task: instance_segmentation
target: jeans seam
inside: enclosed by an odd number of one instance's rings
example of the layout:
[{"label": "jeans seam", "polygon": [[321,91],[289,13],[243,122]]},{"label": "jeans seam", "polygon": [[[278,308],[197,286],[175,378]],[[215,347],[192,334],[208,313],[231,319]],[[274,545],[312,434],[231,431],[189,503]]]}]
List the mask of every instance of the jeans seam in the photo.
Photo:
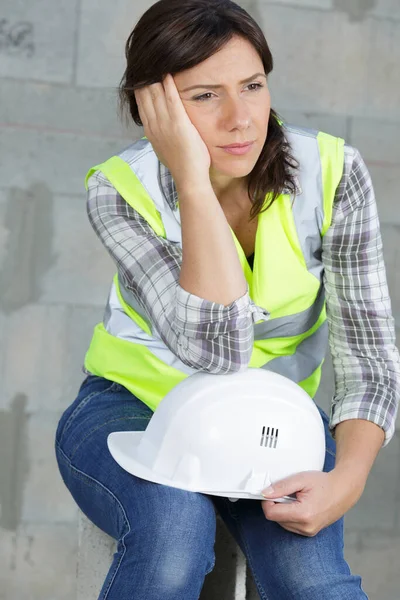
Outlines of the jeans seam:
[{"label": "jeans seam", "polygon": [[83,398],[81,402],[77,405],[65,423],[59,436],[59,441],[61,441],[65,432],[66,432],[72,421],[75,417],[86,404],[95,396],[112,390],[116,384],[114,381],[112,384],[103,390],[97,391],[90,393],[87,397]]},{"label": "jeans seam", "polygon": [[[93,482],[105,490],[109,494],[110,494],[119,507],[123,515],[124,521],[128,529],[118,541],[123,546],[123,552],[120,559],[113,572],[109,584],[102,597],[103,600],[106,600],[109,592],[126,553],[126,546],[124,540],[126,536],[130,533],[131,527],[124,508],[119,500],[112,491],[99,481],[82,471],[72,464],[71,460],[67,457],[57,442],[58,449],[61,454],[63,459],[76,474],[79,474],[79,478],[88,485],[95,487]],[[88,482],[90,480],[90,485]]]},{"label": "jeans seam", "polygon": [[87,439],[94,433],[103,427],[111,423],[123,420],[124,421],[142,419],[147,419],[147,417],[143,417],[135,416],[128,417],[124,416],[125,417],[119,417],[105,422],[95,427],[88,432],[78,443],[71,451],[70,459],[72,460],[76,453],[79,448],[86,439]]}]

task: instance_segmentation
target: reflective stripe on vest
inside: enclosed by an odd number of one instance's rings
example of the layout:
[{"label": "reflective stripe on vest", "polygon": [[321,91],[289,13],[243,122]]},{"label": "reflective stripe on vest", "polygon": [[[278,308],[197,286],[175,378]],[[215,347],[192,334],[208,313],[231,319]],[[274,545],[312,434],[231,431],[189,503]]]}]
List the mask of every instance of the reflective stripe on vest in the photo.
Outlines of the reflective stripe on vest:
[{"label": "reflective stripe on vest", "polygon": [[[331,222],[334,195],[343,171],[343,140],[321,133],[286,126],[285,133],[301,166],[300,173],[301,194],[293,196],[284,193],[265,211],[258,216],[254,264],[252,273],[239,241],[231,230],[249,288],[251,299],[271,313],[271,319],[254,324],[254,347],[249,367],[269,369],[282,374],[297,382],[313,397],[318,389],[328,336],[322,275],[323,267],[320,257],[321,239]],[[128,388],[154,410],[166,393],[179,381],[197,370],[186,365],[169,350],[153,328],[150,319],[133,295],[116,276],[112,286],[103,324],[96,327],[91,345],[86,356],[85,365],[88,370],[118,382]],[[159,163],[150,143],[143,138],[121,153],[89,171],[87,178],[99,169],[130,205],[144,217],[157,234],[181,245],[180,210],[173,211],[164,197],[158,176]],[[140,371],[132,370],[132,365],[141,363]]]}]

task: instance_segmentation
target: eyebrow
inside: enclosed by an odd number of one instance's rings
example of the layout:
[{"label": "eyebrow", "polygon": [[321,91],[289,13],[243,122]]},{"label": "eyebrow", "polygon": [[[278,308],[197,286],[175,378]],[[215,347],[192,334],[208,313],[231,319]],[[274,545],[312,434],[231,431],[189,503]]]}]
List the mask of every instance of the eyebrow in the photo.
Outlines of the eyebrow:
[{"label": "eyebrow", "polygon": [[[198,85],[191,86],[182,90],[182,92],[186,92],[197,88],[216,89],[224,87],[223,85],[219,84],[220,85],[200,84],[196,84]],[[246,83],[259,76],[263,76],[266,80],[268,78],[267,77],[265,73],[257,73],[239,82],[241,84],[242,84]]]}]

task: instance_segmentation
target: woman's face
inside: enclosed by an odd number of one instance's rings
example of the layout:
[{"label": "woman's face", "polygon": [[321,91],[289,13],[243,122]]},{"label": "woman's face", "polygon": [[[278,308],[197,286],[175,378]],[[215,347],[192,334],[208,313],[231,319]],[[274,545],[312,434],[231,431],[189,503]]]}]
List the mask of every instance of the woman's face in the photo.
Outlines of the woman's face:
[{"label": "woman's face", "polygon": [[[199,132],[209,151],[211,158],[210,178],[216,192],[232,191],[241,186],[240,183],[254,168],[266,140],[270,110],[270,95],[262,62],[254,47],[244,38],[235,35],[224,48],[198,65],[175,75],[174,79],[182,101],[191,121]],[[244,155],[234,155],[225,151],[221,146],[254,141],[253,147]],[[211,90],[207,86],[219,86]],[[186,90],[194,85],[196,89]]]}]

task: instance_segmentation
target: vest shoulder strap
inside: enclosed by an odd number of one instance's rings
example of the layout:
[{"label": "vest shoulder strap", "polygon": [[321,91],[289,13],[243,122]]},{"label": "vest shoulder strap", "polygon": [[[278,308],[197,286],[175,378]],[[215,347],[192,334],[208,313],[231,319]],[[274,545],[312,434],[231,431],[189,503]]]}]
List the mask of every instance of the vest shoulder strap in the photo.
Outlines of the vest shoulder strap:
[{"label": "vest shoulder strap", "polygon": [[323,193],[324,217],[321,232],[323,237],[331,224],[333,208],[333,204],[336,190],[340,182],[343,173],[344,161],[344,147],[345,141],[341,138],[333,136],[323,132],[318,132],[317,139],[319,147],[323,185]]},{"label": "vest shoulder strap", "polygon": [[165,238],[166,234],[161,216],[154,203],[139,179],[128,163],[118,156],[114,156],[104,162],[91,168],[88,172],[85,179],[85,186],[88,190],[88,181],[90,177],[95,171],[100,170],[113,186],[129,205],[137,211],[150,225],[156,234]]}]

